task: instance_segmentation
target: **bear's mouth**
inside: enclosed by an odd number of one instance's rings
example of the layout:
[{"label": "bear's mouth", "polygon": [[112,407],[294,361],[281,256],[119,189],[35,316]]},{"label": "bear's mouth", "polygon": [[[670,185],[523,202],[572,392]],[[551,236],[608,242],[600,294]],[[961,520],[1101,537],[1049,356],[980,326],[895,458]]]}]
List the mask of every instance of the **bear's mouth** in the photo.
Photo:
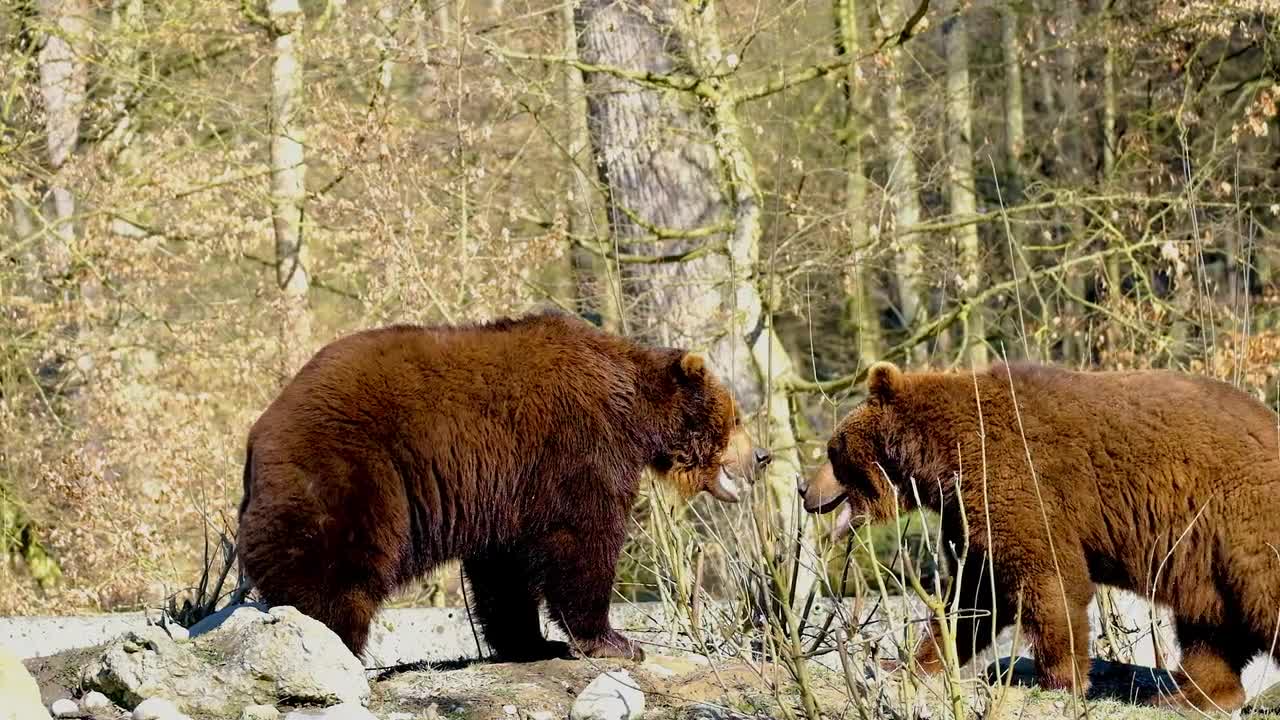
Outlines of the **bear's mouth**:
[{"label": "bear's mouth", "polygon": [[851,531],[854,521],[853,505],[847,501],[848,497],[842,492],[832,499],[808,512],[815,514],[827,514],[839,507],[840,511],[836,518],[830,534],[830,540],[835,541],[841,540]]},{"label": "bear's mouth", "polygon": [[[831,532],[830,537],[832,541],[837,541],[842,539],[851,532],[854,518],[852,504],[845,502],[836,519]],[[841,503],[845,498],[841,497]]]},{"label": "bear's mouth", "polygon": [[827,514],[834,510],[848,499],[842,492],[824,503],[816,507],[812,508],[808,507],[808,502],[806,502],[806,511],[812,514]]},{"label": "bear's mouth", "polygon": [[721,465],[715,478],[708,489],[709,493],[718,500],[734,504],[740,500],[743,484],[741,478],[735,477],[725,466]]},{"label": "bear's mouth", "polygon": [[846,490],[837,480],[831,463],[827,462],[817,471],[808,483],[801,482],[798,489],[803,497],[803,507],[809,514],[827,514],[839,507],[840,511],[836,518],[831,533],[831,540],[839,540],[849,533],[854,523],[853,505]]}]

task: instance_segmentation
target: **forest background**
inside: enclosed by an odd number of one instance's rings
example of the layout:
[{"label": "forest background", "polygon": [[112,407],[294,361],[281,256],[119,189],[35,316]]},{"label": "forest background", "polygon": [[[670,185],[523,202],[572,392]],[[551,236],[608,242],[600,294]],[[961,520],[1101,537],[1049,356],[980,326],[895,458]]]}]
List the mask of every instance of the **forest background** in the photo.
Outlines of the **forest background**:
[{"label": "forest background", "polygon": [[[1007,356],[1088,368],[1168,367],[1224,378],[1276,406],[1280,355],[1280,127],[1278,0],[786,0],[270,0],[7,0],[0,8],[0,476],[0,615],[133,609],[189,594],[222,535],[233,538],[246,430],[290,375],[321,345],[352,330],[388,323],[462,323],[556,307],[631,336],[706,351],[740,396],[758,437],[776,453],[771,475],[745,505],[677,504],[655,491],[642,498],[618,587],[625,598],[687,593],[691,568],[712,593],[752,580],[732,537],[761,550],[826,558],[829,592],[857,591],[812,520],[796,511],[795,478],[812,467],[835,420],[859,400],[861,373],[882,358],[913,368],[977,368]],[[460,603],[456,566],[403,591],[399,603]]]}]

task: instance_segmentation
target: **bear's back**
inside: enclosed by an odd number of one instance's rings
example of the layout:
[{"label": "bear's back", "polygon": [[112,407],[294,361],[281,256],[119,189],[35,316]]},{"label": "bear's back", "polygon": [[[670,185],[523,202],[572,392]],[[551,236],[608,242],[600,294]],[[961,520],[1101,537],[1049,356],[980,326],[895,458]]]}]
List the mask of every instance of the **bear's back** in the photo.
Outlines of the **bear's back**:
[{"label": "bear's back", "polygon": [[1007,411],[992,435],[1007,444],[1011,467],[1025,463],[1024,436],[1035,461],[1051,484],[1060,484],[1065,490],[1079,484],[1094,495],[1130,495],[1151,498],[1229,496],[1274,490],[1280,495],[1280,422],[1274,412],[1251,395],[1213,378],[1164,370],[1078,371],[1037,365],[1016,365],[1008,369],[992,368],[990,382],[994,392],[1008,392],[1011,376],[1017,397],[1017,415]]},{"label": "bear's back", "polygon": [[625,342],[575,320],[553,315],[537,315],[519,319],[463,326],[395,325],[356,332],[327,344],[302,367],[250,429],[250,444],[287,444],[295,448],[320,445],[382,447],[411,441],[424,446],[463,429],[500,428],[504,436],[542,437],[563,426],[591,426],[603,432],[624,431],[635,400],[637,382]]}]

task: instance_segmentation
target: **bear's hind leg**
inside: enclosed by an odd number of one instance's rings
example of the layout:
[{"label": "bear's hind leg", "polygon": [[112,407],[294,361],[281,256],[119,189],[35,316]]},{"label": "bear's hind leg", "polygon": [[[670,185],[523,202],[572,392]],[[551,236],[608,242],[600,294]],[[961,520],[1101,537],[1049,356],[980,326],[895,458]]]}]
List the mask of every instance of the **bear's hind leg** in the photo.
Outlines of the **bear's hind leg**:
[{"label": "bear's hind leg", "polygon": [[470,557],[463,561],[463,569],[472,593],[471,600],[485,639],[499,660],[519,662],[562,657],[568,654],[567,644],[545,640],[541,630],[538,610],[541,597],[541,588],[526,558],[510,551],[492,551]]},{"label": "bear's hind leg", "polygon": [[1180,671],[1174,674],[1178,689],[1171,694],[1159,695],[1152,699],[1153,704],[1162,705],[1187,706],[1204,712],[1219,711],[1229,713],[1242,706],[1246,698],[1241,679],[1241,672],[1259,649],[1248,632],[1231,627],[1189,621],[1178,618],[1176,622],[1176,633],[1182,656]]},{"label": "bear's hind leg", "polygon": [[560,530],[543,539],[541,553],[546,563],[546,596],[551,617],[563,628],[570,641],[570,646],[577,655],[594,658],[620,658],[642,661],[645,656],[640,646],[611,628],[609,614],[617,561],[625,531],[620,522],[615,530],[599,530],[592,532],[584,530]]},{"label": "bear's hind leg", "polygon": [[375,563],[366,556],[354,558],[344,557],[333,549],[339,545],[317,527],[314,518],[319,512],[302,503],[270,507],[271,514],[252,508],[241,520],[237,548],[245,569],[261,596],[268,604],[293,606],[302,613],[323,623],[339,637],[352,653],[359,657],[366,643],[370,625],[380,603],[388,594],[390,585],[368,569]]},{"label": "bear's hind leg", "polygon": [[352,589],[335,595],[332,599],[324,600],[309,608],[298,607],[299,610],[325,624],[343,641],[355,656],[359,659],[366,645],[372,620],[381,602],[382,598],[360,589]]}]

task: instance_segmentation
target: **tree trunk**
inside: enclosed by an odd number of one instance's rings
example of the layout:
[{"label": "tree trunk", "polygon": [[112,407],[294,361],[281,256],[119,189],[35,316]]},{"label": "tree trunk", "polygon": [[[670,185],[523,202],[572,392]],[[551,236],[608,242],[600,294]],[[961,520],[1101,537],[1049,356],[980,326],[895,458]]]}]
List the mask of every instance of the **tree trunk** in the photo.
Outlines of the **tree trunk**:
[{"label": "tree trunk", "polygon": [[[601,72],[589,75],[589,124],[597,165],[608,194],[610,225],[623,256],[684,254],[673,262],[622,263],[622,281],[634,314],[624,318],[624,331],[651,342],[706,352],[718,374],[730,384],[745,414],[758,413],[764,427],[756,432],[757,442],[771,446],[775,455],[765,481],[773,527],[788,548],[798,531],[794,520],[795,482],[801,471],[788,398],[780,379],[792,376],[791,362],[774,330],[754,282],[761,234],[760,193],[737,123],[736,109],[724,89],[708,98],[704,116],[691,95],[654,89]],[[615,0],[584,0],[578,10],[580,52],[583,62],[663,75],[685,59],[705,77],[708,63],[722,57],[710,3],[684,17],[670,1],[637,6]],[[801,601],[814,579],[807,567],[797,584]],[[811,541],[806,539],[801,557],[813,559]]]},{"label": "tree trunk", "polygon": [[[1111,183],[1114,174],[1118,139],[1116,134],[1118,107],[1116,84],[1116,56],[1117,50],[1110,38],[1110,18],[1109,13],[1104,19],[1106,30],[1106,38],[1103,65],[1103,134],[1102,139],[1103,183]],[[1121,292],[1125,268],[1120,254],[1114,254],[1107,259],[1107,295],[1117,294]]]},{"label": "tree trunk", "polygon": [[454,31],[454,14],[451,4],[454,0],[423,0],[431,10],[434,21],[442,42],[450,42]]},{"label": "tree trunk", "polygon": [[376,42],[379,52],[378,77],[378,86],[382,103],[389,103],[396,70],[396,61],[391,48],[393,47],[395,30],[398,23],[397,3],[393,0],[382,0],[376,14],[380,30]]},{"label": "tree trunk", "polygon": [[310,314],[307,306],[309,289],[308,256],[303,237],[306,167],[304,150],[305,132],[302,124],[303,80],[298,48],[304,17],[297,0],[270,0],[268,11],[272,29],[274,57],[272,69],[271,112],[271,194],[276,253],[276,280],[283,294],[282,342],[285,349],[286,372],[292,374],[306,361],[310,341]]},{"label": "tree trunk", "polygon": [[[856,65],[851,65],[840,79],[844,96],[843,125],[838,132],[843,151],[846,176],[846,222],[848,226],[849,260],[844,268],[845,324],[856,332],[860,363],[865,365],[879,359],[882,349],[882,338],[878,312],[873,299],[874,273],[869,259],[872,254],[866,211],[868,181],[864,173],[862,152],[863,124],[868,115],[867,86],[860,80]],[[848,57],[860,51],[861,45],[861,31],[857,0],[835,0],[833,8],[836,22],[836,55]]]},{"label": "tree trunk", "polygon": [[[1069,0],[1060,4],[1061,32],[1059,50],[1062,75],[1059,85],[1062,109],[1061,118],[1066,127],[1060,128],[1056,134],[1059,139],[1059,165],[1062,170],[1057,179],[1059,185],[1074,191],[1083,189],[1085,176],[1080,138],[1086,132],[1081,121],[1078,81],[1079,35],[1080,15],[1077,0]],[[1064,355],[1068,362],[1086,362],[1089,354],[1086,312],[1077,299],[1086,297],[1086,272],[1082,269],[1070,273],[1063,279],[1069,292],[1069,297],[1064,298],[1063,316],[1068,320],[1064,325],[1066,336],[1063,340]],[[1059,210],[1063,225],[1063,238],[1069,242],[1061,259],[1067,260],[1089,249],[1076,241],[1085,233],[1083,213],[1070,210]]]},{"label": "tree trunk", "polygon": [[[595,196],[587,170],[592,164],[585,82],[580,69],[568,61],[564,68],[564,85],[567,141],[566,145],[569,161],[564,197],[568,204],[568,221],[570,274],[573,281],[575,311],[586,317],[596,317],[603,328],[613,331],[618,329],[620,313],[619,300],[620,288],[617,281],[616,270],[605,256],[607,248],[601,237],[603,218],[597,216]],[[576,0],[561,0],[561,17],[565,57],[571,61],[577,60],[579,39],[574,14]]]},{"label": "tree trunk", "polygon": [[112,128],[102,143],[104,152],[113,157],[123,153],[132,142],[135,132],[132,113],[129,106],[130,100],[136,89],[136,81],[139,71],[137,67],[140,45],[137,39],[143,30],[143,0],[112,0],[110,27],[112,35],[118,40],[123,37],[127,39],[109,61],[116,77],[109,102],[113,116],[117,118]]},{"label": "tree trunk", "polygon": [[[907,110],[904,86],[910,76],[903,50],[896,46],[886,51],[890,76],[885,93],[889,162],[887,193],[893,212],[893,238],[890,248],[893,253],[902,326],[909,336],[928,319],[927,291],[923,265],[922,236],[904,234],[921,222],[922,212],[918,192],[919,180],[914,152],[914,126]],[[905,18],[901,0],[887,0],[878,14],[881,19],[881,35],[899,29]],[[928,347],[922,342],[909,350],[912,362],[924,364]]]},{"label": "tree trunk", "polygon": [[[1056,63],[1052,61],[1050,48],[1053,43],[1044,20],[1053,17],[1054,0],[1031,0],[1035,14],[1041,21],[1032,24],[1038,59],[1038,70],[1036,74],[1040,87],[1041,115],[1048,118],[1056,118],[1056,109],[1057,105],[1053,72]],[[1052,126],[1049,131],[1052,135]]]},{"label": "tree trunk", "polygon": [[1002,191],[1005,202],[1014,204],[1022,202],[1024,175],[1022,164],[1022,155],[1025,149],[1025,133],[1023,99],[1022,61],[1019,50],[1019,17],[1012,5],[1003,5],[1000,12],[1002,45],[1005,76],[1004,110],[1005,130],[1006,180]]},{"label": "tree trunk", "polygon": [[[39,212],[39,202],[32,178],[15,163],[4,163],[2,177],[9,194],[9,203],[12,220],[9,229],[14,253],[20,268],[19,292],[36,294],[39,284],[40,250],[36,236]],[[25,85],[36,67],[36,44],[29,40],[36,15],[34,4],[29,1],[14,4],[8,26],[14,63],[8,69],[8,74]],[[0,122],[6,128],[19,128],[23,118],[32,115],[26,93],[13,92],[11,100],[0,103]]]},{"label": "tree trunk", "polygon": [[[971,95],[969,72],[967,25],[965,15],[961,13],[949,18],[942,27],[946,51],[946,122],[947,180],[951,215],[956,218],[970,217],[976,213],[972,142]],[[955,231],[966,295],[983,290],[985,279],[977,224],[968,224]],[[975,367],[984,367],[988,361],[986,342],[986,321],[984,309],[980,306],[970,310],[965,326],[968,360]]]},{"label": "tree trunk", "polygon": [[1070,0],[1059,5],[1061,24],[1059,59],[1062,70],[1059,87],[1062,109],[1061,118],[1068,126],[1056,134],[1060,141],[1060,151],[1063,180],[1074,186],[1080,184],[1083,174],[1081,146],[1079,139],[1082,129],[1078,126],[1080,106],[1078,80],[1080,15],[1078,5],[1079,0]]},{"label": "tree trunk", "polygon": [[44,253],[48,271],[55,276],[63,275],[70,269],[74,229],[75,199],[68,184],[66,164],[77,145],[86,93],[87,72],[85,62],[88,34],[87,20],[89,11],[84,0],[39,0],[36,7],[48,33],[38,55],[40,92],[46,113],[46,137],[48,160],[51,172],[50,194],[52,199],[53,232],[45,238]]}]

